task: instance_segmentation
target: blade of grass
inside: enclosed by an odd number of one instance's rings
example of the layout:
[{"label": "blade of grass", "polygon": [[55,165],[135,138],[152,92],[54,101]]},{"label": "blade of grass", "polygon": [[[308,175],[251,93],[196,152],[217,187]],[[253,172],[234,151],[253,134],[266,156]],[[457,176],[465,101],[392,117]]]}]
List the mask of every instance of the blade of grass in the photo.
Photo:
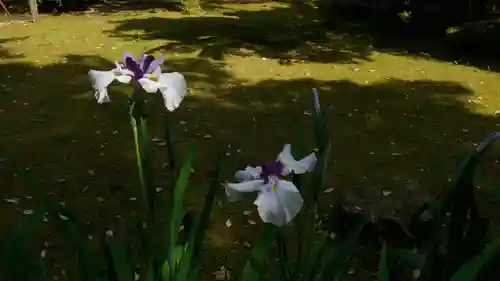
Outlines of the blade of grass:
[{"label": "blade of grass", "polygon": [[377,281],[388,281],[389,279],[389,275],[387,263],[387,247],[385,242],[384,241],[380,254],[379,268],[378,277]]},{"label": "blade of grass", "polygon": [[282,281],[287,281],[291,280],[291,272],[289,271],[289,267],[293,261],[291,261],[287,251],[287,247],[285,239],[281,233],[278,233],[277,238],[278,249],[279,257],[279,264],[281,273],[280,273]]},{"label": "blade of grass", "polygon": [[[84,244],[85,240],[83,234],[78,228],[72,217],[68,214],[63,214],[65,218],[64,220],[58,213],[54,215],[57,223],[58,230],[62,233],[65,245],[64,246],[68,259],[70,256],[74,263],[77,267],[80,280],[96,280],[98,273],[98,267],[91,259],[87,252]],[[78,280],[76,277],[75,275],[75,279]]]},{"label": "blade of grass", "polygon": [[22,180],[25,188],[34,195],[37,205],[32,214],[22,218],[18,226],[8,233],[5,245],[7,245],[1,256],[1,264],[6,266],[4,274],[12,280],[29,280],[30,276],[26,275],[30,272],[42,279],[44,270],[41,266],[40,262],[32,262],[33,258],[31,255],[37,255],[39,252],[39,248],[36,244],[38,234],[40,230],[41,222],[45,214],[53,211],[59,207],[55,199],[43,192],[38,182],[35,178],[32,171],[24,167],[17,157],[13,155],[7,150],[3,150],[3,155],[6,155],[10,166],[13,167]]},{"label": "blade of grass", "polygon": [[[306,196],[310,201],[310,207],[308,212],[301,219],[301,228],[304,229],[299,231],[300,238],[299,247],[301,251],[311,248],[311,244],[314,240],[317,216],[318,212],[319,196],[320,192],[324,189],[325,174],[331,145],[330,136],[325,116],[320,106],[318,94],[316,89],[313,89],[313,101],[314,113],[312,114],[313,118],[313,131],[317,148],[318,148],[317,158],[318,158],[316,165],[312,173],[312,187]],[[303,252],[299,252],[299,256],[301,256]]]},{"label": "blade of grass", "polygon": [[[188,152],[176,183],[173,196],[172,207],[170,218],[170,226],[169,226],[167,250],[172,249],[176,246],[182,220],[184,213],[184,204],[185,192],[187,188],[192,166],[195,158],[196,151],[193,143],[191,143],[189,147]],[[169,257],[169,264],[173,265],[172,257]]]},{"label": "blade of grass", "polygon": [[356,245],[357,240],[365,224],[363,224],[352,232],[348,239],[344,242],[335,250],[331,250],[329,254],[325,255],[325,259],[322,265],[322,271],[319,280],[322,281],[329,281],[336,277],[340,273],[338,272],[342,265],[344,260],[354,249]]},{"label": "blade of grass", "polygon": [[315,280],[317,274],[317,270],[320,265],[323,256],[326,251],[328,246],[330,246],[328,242],[330,240],[329,237],[324,237],[323,241],[314,246],[313,247],[308,255],[304,255],[300,257],[300,261],[299,265],[300,269],[298,272],[302,276],[301,281]]},{"label": "blade of grass", "polygon": [[40,252],[35,242],[37,234],[39,233],[41,221],[43,218],[43,212],[38,211],[36,208],[32,214],[23,218],[18,226],[14,228],[14,230],[9,233],[5,244],[5,248],[2,254],[1,264],[4,268],[4,272],[1,274],[12,280],[29,280],[29,273],[30,269],[33,265],[31,261],[33,256]]},{"label": "blade of grass", "polygon": [[481,253],[465,264],[455,273],[451,279],[451,281],[472,281],[476,280],[476,278],[482,267],[486,264],[492,261],[492,259],[497,258],[500,253],[500,241],[491,244],[486,247]]},{"label": "blade of grass", "polygon": [[391,251],[391,254],[399,260],[408,265],[412,268],[417,269],[418,269],[422,268],[425,262],[425,256],[420,253],[412,251],[413,250],[394,250],[396,251]]},{"label": "blade of grass", "polygon": [[134,281],[134,272],[127,253],[125,244],[121,240],[119,241],[117,237],[106,237],[106,245],[109,251],[110,257],[112,261],[111,264],[117,276],[119,281]]},{"label": "blade of grass", "polygon": [[147,191],[147,201],[148,209],[151,213],[151,219],[154,220],[155,216],[155,192],[153,184],[151,162],[149,150],[149,134],[147,124],[147,119],[145,115],[140,117],[140,128],[142,149],[141,162],[142,160],[143,174],[145,187]]},{"label": "blade of grass", "polygon": [[242,277],[240,281],[256,281],[260,280],[265,269],[264,265],[273,242],[274,242],[279,229],[275,225],[265,223],[263,229],[258,237],[255,241],[253,245],[251,250],[250,257],[247,261],[244,268]]},{"label": "blade of grass", "polygon": [[196,220],[192,229],[189,234],[189,239],[186,248],[179,265],[179,270],[175,280],[181,281],[196,278],[194,271],[197,267],[197,264],[195,258],[198,257],[202,242],[208,225],[211,212],[217,189],[220,183],[219,177],[220,173],[221,157],[219,156],[216,162],[215,170],[209,188],[201,214]]}]

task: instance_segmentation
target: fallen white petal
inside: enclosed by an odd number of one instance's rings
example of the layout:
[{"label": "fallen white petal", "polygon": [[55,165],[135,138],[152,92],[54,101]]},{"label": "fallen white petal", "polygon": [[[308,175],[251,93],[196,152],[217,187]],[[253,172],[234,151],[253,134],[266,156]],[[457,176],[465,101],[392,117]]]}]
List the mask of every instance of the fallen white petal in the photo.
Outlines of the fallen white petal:
[{"label": "fallen white petal", "polygon": [[16,204],[18,204],[20,200],[20,198],[7,198],[3,200],[7,202],[9,203]]}]

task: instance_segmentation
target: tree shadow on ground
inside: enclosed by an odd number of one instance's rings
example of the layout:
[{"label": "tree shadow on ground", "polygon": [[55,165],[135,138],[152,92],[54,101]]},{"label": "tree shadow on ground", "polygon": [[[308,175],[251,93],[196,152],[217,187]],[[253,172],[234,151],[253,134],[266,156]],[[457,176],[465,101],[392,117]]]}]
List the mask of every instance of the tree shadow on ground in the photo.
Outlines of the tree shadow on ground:
[{"label": "tree shadow on ground", "polygon": [[[274,159],[284,143],[291,143],[297,156],[307,153],[313,148],[311,118],[311,87],[318,88],[332,131],[332,152],[327,186],[343,190],[346,202],[377,213],[401,215],[426,198],[426,192],[434,194],[444,187],[460,156],[488,133],[498,128],[498,118],[475,113],[466,100],[473,94],[466,86],[445,81],[406,81],[391,79],[372,84],[357,84],[350,81],[323,81],[311,79],[285,80],[243,81],[226,72],[224,63],[199,58],[170,61],[168,68],[185,73],[192,93],[177,111],[169,115],[179,153],[183,152],[189,141],[194,141],[199,149],[192,184],[194,188],[206,186],[208,175],[218,152],[225,151],[223,179],[231,180],[233,171],[248,164],[255,165]],[[85,230],[94,235],[101,234],[137,205],[129,197],[137,197],[134,155],[127,115],[126,96],[120,91],[131,92],[129,87],[114,87],[110,94],[114,102],[104,105],[95,104],[86,75],[88,68],[107,69],[114,65],[101,57],[68,55],[65,63],[39,66],[16,62],[0,64],[0,77],[7,77],[1,93],[0,146],[17,155],[28,167],[37,172],[45,187],[85,222]],[[221,263],[228,267],[240,267],[245,257],[244,243],[234,244],[235,240],[250,241],[255,230],[241,213],[241,205],[232,205],[222,210],[216,208],[209,241],[219,243],[216,249],[210,249],[203,269],[210,273],[219,268]],[[24,208],[29,208],[33,202],[25,198],[28,194],[6,161],[0,163],[2,198],[23,198],[19,205],[0,205],[0,215],[3,229],[16,220]],[[162,139],[164,110],[160,95],[151,95],[149,104],[151,137]],[[160,142],[152,143],[156,179],[159,186],[169,187],[164,177],[165,151]],[[198,207],[205,195],[199,191],[191,193],[190,205]],[[228,264],[217,258],[227,254],[226,249],[234,251]],[[234,226],[229,229],[223,224],[228,215],[232,217]],[[381,190],[391,191],[391,196],[383,196]],[[325,205],[331,200],[325,196]],[[55,249],[59,242],[53,241]]]},{"label": "tree shadow on ground", "polygon": [[[108,14],[124,12],[139,12],[161,10],[181,11],[179,3],[172,1],[150,0],[146,1],[136,0],[87,0],[83,1],[79,0],[67,0],[62,2],[62,7],[55,1],[43,1],[38,4],[39,13],[45,14],[47,13],[57,15],[64,13],[95,13]],[[29,7],[27,3],[21,3],[18,1],[12,1],[4,0],[10,12],[16,14],[20,14],[29,13]]]},{"label": "tree shadow on ground", "polygon": [[[267,58],[280,59],[280,63],[284,63],[300,61],[328,63],[352,63],[368,61],[374,51],[384,53],[445,61],[457,64],[471,65],[486,70],[497,70],[500,66],[496,61],[497,52],[491,52],[494,48],[490,41],[497,41],[495,35],[500,28],[479,28],[479,23],[463,29],[445,38],[426,36],[417,36],[406,31],[388,32],[374,28],[367,24],[337,24],[335,29],[329,31],[318,20],[317,12],[310,5],[291,5],[284,7],[277,7],[272,5],[261,7],[257,10],[236,10],[226,9],[223,16],[211,16],[176,18],[164,18],[156,17],[144,19],[133,19],[114,22],[117,26],[111,35],[138,40],[167,40],[171,42],[150,51],[163,50],[190,53],[199,52],[199,56],[220,60],[229,54],[244,56],[257,55]],[[477,30],[490,30],[482,33]]]},{"label": "tree shadow on ground", "polygon": [[88,7],[90,11],[96,12],[104,14],[124,12],[140,12],[149,11],[154,13],[157,9],[158,10],[181,11],[182,6],[180,1],[167,1],[155,0],[151,1],[129,0],[107,0],[103,1],[95,1],[98,2]]},{"label": "tree shadow on ground", "polygon": [[436,60],[477,67],[484,70],[493,71],[500,71],[499,55],[498,48],[500,48],[500,24],[498,19],[469,22],[451,28],[446,34],[434,35],[425,35],[418,33],[418,27],[413,27],[417,30],[410,30],[403,21],[396,23],[392,22],[386,23],[377,23],[355,20],[344,19],[335,19],[334,27],[329,29],[333,32],[348,33],[369,38],[374,50],[380,52],[406,56]]},{"label": "tree shadow on ground", "polygon": [[200,52],[198,56],[221,60],[226,54],[235,54],[244,56],[257,54],[263,57],[281,59],[291,59],[316,62],[327,62],[350,63],[369,60],[371,50],[369,44],[364,38],[341,34],[327,33],[308,11],[298,13],[295,9],[282,7],[268,10],[252,11],[226,11],[223,16],[189,17],[175,19],[154,17],[143,19],[134,19],[115,22],[118,26],[111,32],[113,36],[128,38],[132,40],[167,40],[172,42],[150,51],[164,50],[189,53]]}]

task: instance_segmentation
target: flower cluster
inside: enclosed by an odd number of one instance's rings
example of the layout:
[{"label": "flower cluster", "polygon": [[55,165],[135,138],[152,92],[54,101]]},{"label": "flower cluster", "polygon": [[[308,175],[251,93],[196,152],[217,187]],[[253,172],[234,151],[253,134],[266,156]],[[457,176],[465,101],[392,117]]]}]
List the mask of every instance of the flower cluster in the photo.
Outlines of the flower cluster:
[{"label": "flower cluster", "polygon": [[[258,192],[258,196],[254,203],[257,207],[260,216],[264,222],[280,226],[290,223],[300,210],[303,204],[302,196],[296,186],[292,182],[279,178],[292,174],[301,174],[312,171],[317,160],[314,153],[298,161],[291,155],[291,144],[286,144],[283,150],[278,156],[276,161],[256,167],[247,166],[245,170],[237,171],[235,176],[238,183],[225,183],[226,193],[230,201],[237,200],[241,193],[250,192]],[[163,96],[166,108],[170,111],[176,110],[187,93],[187,86],[184,76],[179,72],[167,73],[162,73],[161,68],[163,58],[156,58],[150,55],[141,55],[138,61],[131,53],[124,53],[123,63],[115,62],[115,68],[108,71],[91,70],[88,72],[95,94],[98,103],[111,102],[107,90],[109,85],[116,80],[122,83],[128,83],[133,82],[147,93],[154,93],[159,90]],[[319,111],[319,103],[316,90],[314,91],[316,111]]]}]

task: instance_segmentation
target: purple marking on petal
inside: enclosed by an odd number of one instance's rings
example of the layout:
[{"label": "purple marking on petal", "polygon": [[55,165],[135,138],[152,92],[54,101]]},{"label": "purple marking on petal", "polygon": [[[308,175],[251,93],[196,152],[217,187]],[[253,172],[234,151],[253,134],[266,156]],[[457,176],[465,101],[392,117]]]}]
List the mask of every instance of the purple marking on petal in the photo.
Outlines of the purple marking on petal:
[{"label": "purple marking on petal", "polygon": [[273,162],[265,164],[262,167],[261,178],[263,178],[265,180],[272,176],[277,176],[281,174],[283,169],[284,169],[284,164],[279,161],[275,161],[277,162]]},{"label": "purple marking on petal", "polygon": [[125,60],[125,68],[133,72],[134,74],[135,79],[138,80],[143,77],[144,73],[137,62],[132,58],[131,57],[127,57]]},{"label": "purple marking on petal", "polygon": [[147,73],[147,71],[150,66],[155,60],[154,56],[148,55],[144,57],[144,58],[141,62],[141,68],[144,73]]},{"label": "purple marking on petal", "polygon": [[137,63],[136,57],[131,53],[129,52],[124,52],[123,57],[123,61],[125,65],[126,60],[129,58],[133,60],[133,61]]},{"label": "purple marking on petal", "polygon": [[145,73],[151,73],[159,66],[164,63],[164,58],[161,56],[152,61],[148,67],[149,68],[145,68]]}]

